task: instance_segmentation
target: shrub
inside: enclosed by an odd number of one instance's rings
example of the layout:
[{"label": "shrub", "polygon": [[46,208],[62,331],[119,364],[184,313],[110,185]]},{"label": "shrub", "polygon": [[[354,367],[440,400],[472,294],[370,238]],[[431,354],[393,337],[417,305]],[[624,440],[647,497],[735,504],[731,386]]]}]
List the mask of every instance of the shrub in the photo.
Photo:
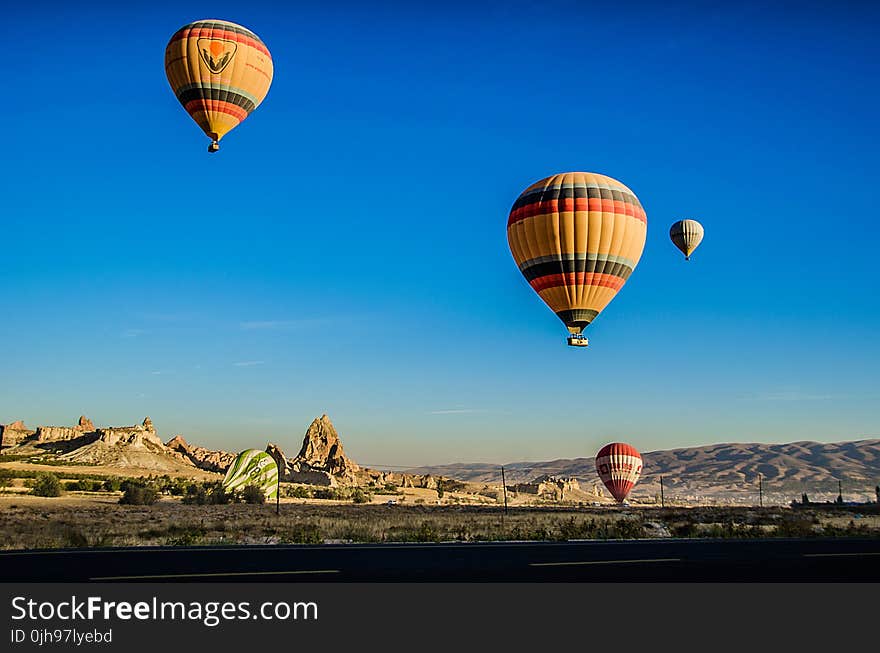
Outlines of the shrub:
[{"label": "shrub", "polygon": [[295,524],[288,526],[281,538],[282,542],[301,544],[319,544],[323,543],[323,536],[320,527],[316,524],[307,522],[300,524]]},{"label": "shrub", "polygon": [[208,503],[207,497],[207,493],[204,487],[205,486],[193,484],[188,487],[185,495],[182,499],[182,503],[189,505],[204,505]]},{"label": "shrub", "polygon": [[312,497],[319,499],[338,499],[343,498],[340,493],[336,488],[316,487],[312,492]]},{"label": "shrub", "polygon": [[112,477],[105,480],[103,484],[104,486],[104,490],[108,492],[113,492],[120,491],[121,487],[121,479],[114,477]]},{"label": "shrub", "polygon": [[352,502],[358,504],[367,503],[371,501],[371,496],[362,489],[360,488],[355,488],[352,492],[351,496]]},{"label": "shrub", "polygon": [[193,484],[188,487],[185,495],[182,500],[182,503],[190,505],[220,505],[227,504],[233,501],[234,497],[232,493],[227,493],[220,483],[211,483]]},{"label": "shrub", "polygon": [[285,488],[287,496],[298,498],[312,498],[312,493],[308,487],[302,486],[295,486],[291,487]]},{"label": "shrub", "polygon": [[216,485],[208,494],[208,500],[210,504],[217,505],[223,505],[231,503],[234,499],[234,495],[232,493],[228,493],[221,485]]},{"label": "shrub", "polygon": [[94,480],[80,479],[82,480],[68,481],[64,486],[65,490],[70,491],[87,491],[96,492],[104,490],[104,482]]},{"label": "shrub", "polygon": [[128,484],[125,489],[123,495],[119,500],[119,504],[130,505],[151,505],[155,503],[158,497],[158,493],[154,489],[144,486],[132,484]]},{"label": "shrub", "polygon": [[0,487],[10,486],[12,480],[15,476],[10,470],[4,469],[0,469]]},{"label": "shrub", "polygon": [[265,503],[266,497],[263,489],[255,485],[246,485],[242,491],[242,499],[245,503],[252,504],[261,504]]},{"label": "shrub", "polygon": [[62,493],[62,487],[60,481],[56,475],[51,473],[39,473],[35,481],[31,493],[38,496],[49,497],[59,497]]}]

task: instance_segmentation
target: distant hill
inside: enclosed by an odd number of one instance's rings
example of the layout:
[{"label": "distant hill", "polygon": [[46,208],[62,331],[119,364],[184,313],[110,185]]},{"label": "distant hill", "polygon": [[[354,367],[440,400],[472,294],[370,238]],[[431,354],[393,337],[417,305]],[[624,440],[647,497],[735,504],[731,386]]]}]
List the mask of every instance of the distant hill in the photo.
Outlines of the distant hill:
[{"label": "distant hill", "polygon": [[[728,443],[642,453],[644,467],[643,476],[630,495],[634,498],[659,495],[661,475],[666,496],[712,496],[720,498],[741,498],[746,495],[758,495],[761,474],[764,496],[771,500],[799,499],[803,491],[816,500],[836,498],[840,479],[845,500],[874,499],[874,488],[880,481],[880,438],[857,441],[826,443],[803,441],[784,444]],[[576,478],[583,484],[599,483],[593,457],[537,462],[504,463],[507,484],[528,480],[541,475]],[[458,463],[409,469],[407,473],[441,475],[465,481],[496,483],[501,481],[500,465]]]},{"label": "distant hill", "polygon": [[[838,480],[844,501],[875,500],[874,488],[880,484],[880,438],[833,443],[802,441],[785,444],[727,443],[643,453],[644,472],[629,497],[635,500],[652,500],[659,497],[662,476],[664,497],[696,504],[707,499],[724,503],[758,503],[760,490],[766,504],[786,504],[806,493],[812,501],[834,500],[838,494]],[[140,425],[99,427],[82,415],[73,426],[40,426],[30,430],[20,420],[0,426],[0,449],[18,465],[43,463],[76,465],[115,474],[161,473],[201,476],[224,473],[236,455],[232,452],[216,451],[189,444],[179,435],[163,444],[149,416]],[[480,485],[476,491],[500,491],[501,465],[481,463],[428,466],[395,472],[361,468],[343,453],[341,440],[327,414],[315,419],[306,431],[300,452],[295,458],[287,458],[278,446],[270,442],[265,449],[280,463],[282,481],[320,485],[362,485],[437,488],[437,476]],[[594,457],[536,462],[504,463],[507,486],[547,477],[577,479],[580,490],[594,497],[604,488],[595,471]]]}]

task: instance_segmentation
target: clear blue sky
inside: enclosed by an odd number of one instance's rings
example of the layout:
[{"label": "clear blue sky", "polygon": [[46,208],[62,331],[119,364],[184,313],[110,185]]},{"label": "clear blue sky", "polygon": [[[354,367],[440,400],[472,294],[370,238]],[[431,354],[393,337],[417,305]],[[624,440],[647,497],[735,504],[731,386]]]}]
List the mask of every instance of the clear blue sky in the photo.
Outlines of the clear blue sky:
[{"label": "clear blue sky", "polygon": [[[499,3],[479,9],[448,3],[270,3],[209,1],[91,5],[20,3],[4,10],[4,107],[0,359],[0,423],[69,424],[82,412],[101,424],[130,424],[150,415],[164,439],[177,433],[206,447],[235,449],[277,442],[294,454],[310,420],[326,411],[355,459],[369,464],[412,465],[464,461],[507,462],[593,455],[602,444],[619,438],[645,451],[719,442],[840,441],[880,436],[877,258],[878,227],[878,5],[707,6],[712,3]],[[586,351],[565,346],[563,325],[528,287],[509,254],[505,226],[510,206],[524,187],[547,175],[572,170],[606,173],[632,188],[648,213],[648,239],[642,259],[625,287],[586,332],[592,344]],[[231,19],[257,32],[273,54],[276,75],[265,102],[209,156],[205,137],[174,98],[163,71],[167,38],[184,23],[203,18]],[[688,216],[705,225],[706,239],[688,264],[668,240],[669,224]]]}]

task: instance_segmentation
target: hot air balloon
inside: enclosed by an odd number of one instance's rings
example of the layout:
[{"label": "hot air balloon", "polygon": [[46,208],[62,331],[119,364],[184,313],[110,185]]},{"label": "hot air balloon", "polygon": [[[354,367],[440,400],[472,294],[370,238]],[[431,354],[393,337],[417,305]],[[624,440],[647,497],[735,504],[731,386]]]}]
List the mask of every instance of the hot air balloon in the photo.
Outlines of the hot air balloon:
[{"label": "hot air balloon", "polygon": [[239,453],[228,470],[222,484],[223,489],[229,491],[241,490],[248,485],[254,485],[263,490],[267,498],[277,498],[279,476],[277,463],[269,453],[256,449],[248,449]]},{"label": "hot air balloon", "polygon": [[585,347],[589,342],[582,332],[610,302],[627,280],[641,257],[646,238],[646,214],[635,194],[619,181],[598,173],[569,172],[548,177],[533,184],[523,191],[511,209],[507,228],[508,242],[514,259],[524,277],[541,298],[562,321],[569,331],[568,345]]},{"label": "hot air balloon", "polygon": [[689,219],[677,221],[670,227],[670,237],[675,246],[685,255],[686,260],[689,260],[690,256],[699,245],[703,238],[704,232],[702,225],[695,220]]},{"label": "hot air balloon", "polygon": [[268,92],[273,76],[273,62],[269,51],[257,35],[245,28],[229,21],[210,19],[193,22],[181,28],[171,37],[165,52],[165,68],[168,81],[181,104],[212,141],[208,148],[209,152],[216,152],[223,136],[240,123],[262,102]]},{"label": "hot air balloon", "polygon": [[615,442],[604,446],[598,453],[595,460],[597,472],[606,487],[618,503],[622,503],[641,475],[642,467],[642,460],[638,451],[631,445],[619,442]]}]

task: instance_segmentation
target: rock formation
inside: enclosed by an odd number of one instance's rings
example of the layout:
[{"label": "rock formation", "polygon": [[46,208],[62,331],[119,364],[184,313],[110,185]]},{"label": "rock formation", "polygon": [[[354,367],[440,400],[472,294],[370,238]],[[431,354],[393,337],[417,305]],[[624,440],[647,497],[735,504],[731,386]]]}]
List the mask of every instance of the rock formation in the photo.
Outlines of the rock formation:
[{"label": "rock formation", "polygon": [[[63,461],[84,464],[139,468],[168,473],[194,467],[209,472],[224,474],[236,457],[236,453],[191,445],[179,434],[164,443],[160,439],[150,418],[146,417],[141,424],[129,426],[96,427],[86,416],[80,416],[75,426],[39,426],[36,431],[27,429],[21,421],[0,427],[3,449],[12,448],[12,453],[39,454],[54,453]],[[448,479],[432,474],[416,475],[362,468],[346,456],[338,433],[327,415],[323,413],[307,427],[298,455],[289,459],[277,444],[269,443],[265,450],[277,461],[282,481],[321,486],[356,485],[383,486],[390,484],[402,487],[437,489],[439,479],[447,487]]]},{"label": "rock formation", "polygon": [[59,442],[78,439],[90,432],[78,425],[70,427],[58,426],[38,426],[36,430],[35,439],[38,442]]},{"label": "rock formation", "polygon": [[267,446],[266,451],[275,461],[278,467],[280,477],[283,479],[290,475],[290,461],[285,456],[283,452],[279,446],[273,443],[269,443]]},{"label": "rock formation", "polygon": [[27,429],[22,420],[18,420],[6,425],[0,425],[0,449],[5,449],[19,445],[23,441],[33,437],[36,434],[34,430]]},{"label": "rock formation", "polygon": [[305,484],[326,486],[351,485],[357,483],[360,467],[345,455],[339,436],[328,416],[325,414],[313,421],[306,431],[300,451],[295,458],[287,458],[279,446],[271,442],[265,450],[276,460],[282,481]]},{"label": "rock formation", "polygon": [[165,449],[174,454],[184,461],[206,471],[225,473],[234,460],[237,454],[220,450],[212,451],[203,447],[190,445],[181,435],[177,435],[165,444]]},{"label": "rock formation", "polygon": [[352,484],[356,482],[355,473],[360,470],[359,466],[345,456],[337,431],[327,415],[323,414],[320,418],[316,418],[307,429],[300,451],[290,464],[290,476],[302,479],[292,481],[314,484],[335,485],[339,483]]},{"label": "rock formation", "polygon": [[569,477],[558,477],[550,475],[541,475],[526,483],[519,483],[507,486],[510,491],[518,493],[532,494],[542,498],[557,500],[561,500],[565,498],[566,494],[571,491],[580,491],[580,485],[577,479]]},{"label": "rock formation", "polygon": [[335,428],[327,415],[323,414],[320,418],[316,418],[307,429],[300,452],[293,461],[302,466],[307,466],[312,469],[326,471],[337,476],[350,475],[359,470],[359,466],[345,456],[342,444]]},{"label": "rock formation", "polygon": [[146,417],[141,425],[137,425],[121,427],[110,427],[97,429],[98,439],[108,445],[122,444],[138,448],[147,448],[164,451],[164,446],[155,429],[150,418]]}]

